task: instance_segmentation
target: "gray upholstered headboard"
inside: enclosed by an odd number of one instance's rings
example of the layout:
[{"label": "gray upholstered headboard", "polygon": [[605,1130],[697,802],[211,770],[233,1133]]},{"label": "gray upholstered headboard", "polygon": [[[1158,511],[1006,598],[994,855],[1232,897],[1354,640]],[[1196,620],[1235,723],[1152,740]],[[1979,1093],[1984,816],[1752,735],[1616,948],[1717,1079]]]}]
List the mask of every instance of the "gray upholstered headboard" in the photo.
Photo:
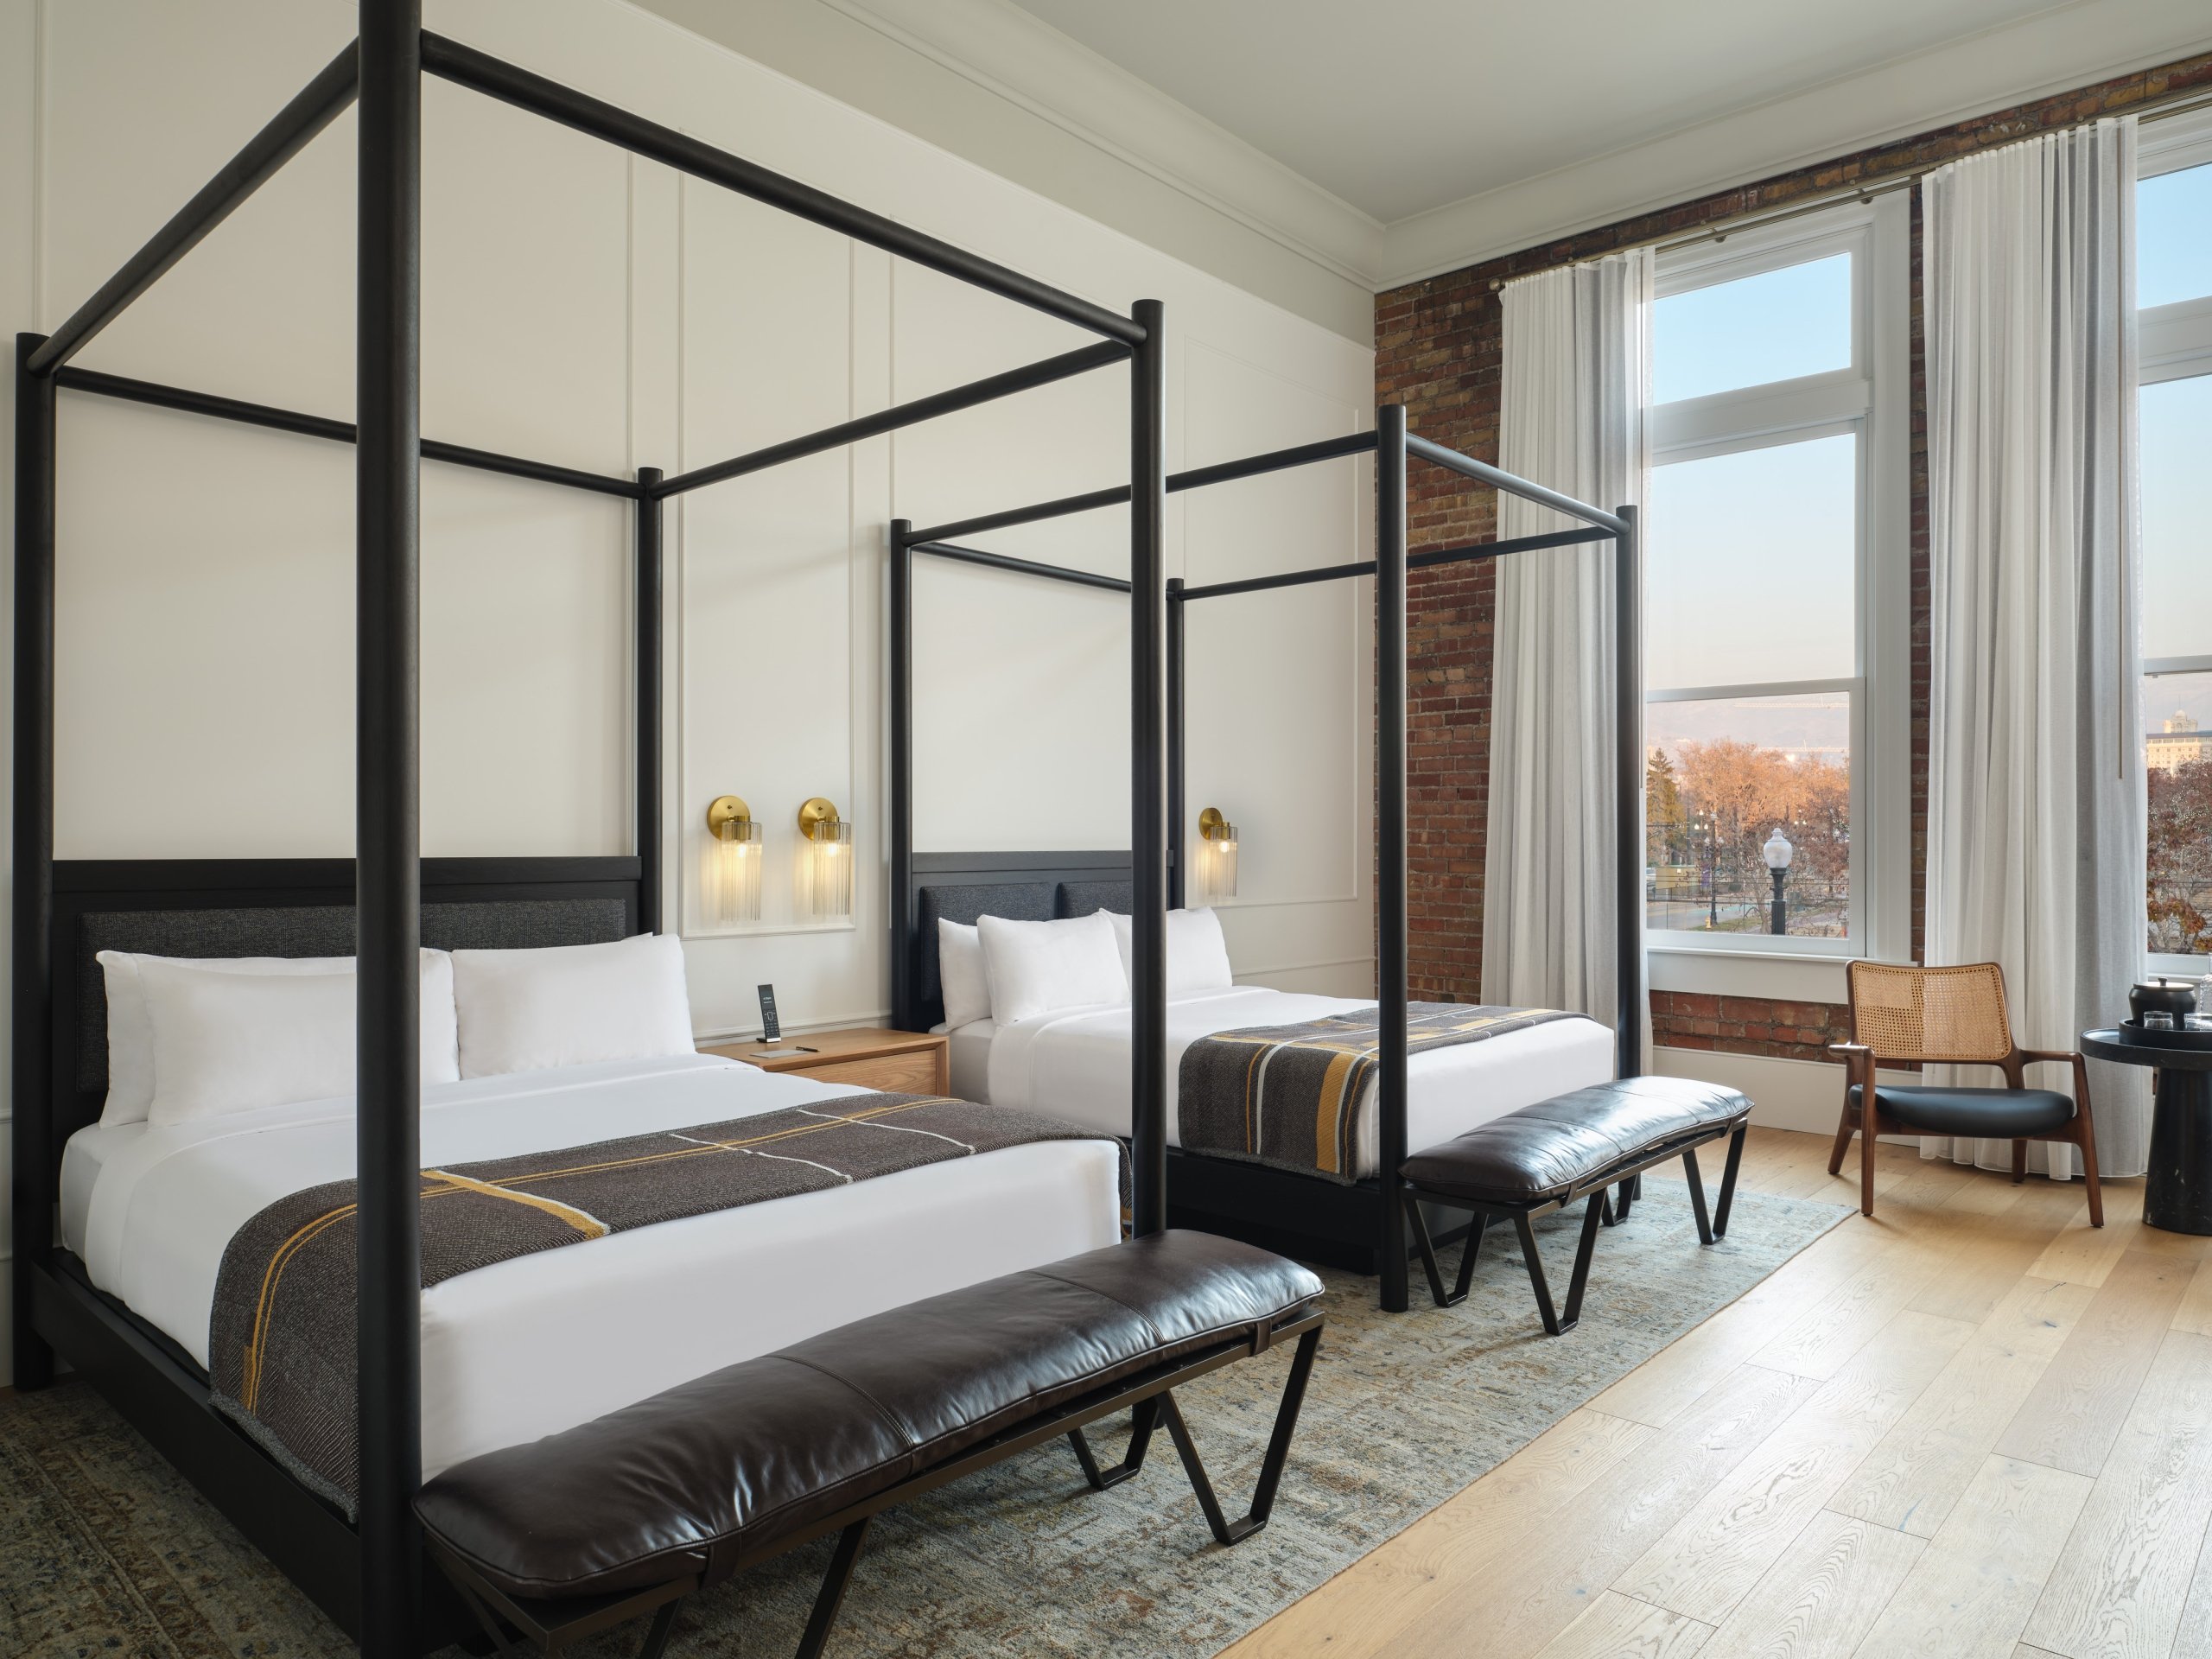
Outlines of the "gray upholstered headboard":
[{"label": "gray upholstered headboard", "polygon": [[894,900],[894,925],[904,918],[904,932],[893,942],[906,961],[906,1005],[893,1009],[893,1024],[902,1029],[925,1030],[944,1020],[938,948],[938,922],[942,919],[971,925],[985,914],[1026,921],[1081,916],[1103,908],[1128,912],[1132,903],[1130,862],[1127,853],[986,853],[914,855],[912,884],[903,908]]},{"label": "gray upholstered headboard", "polygon": [[[346,956],[355,949],[351,865],[345,861],[65,861],[55,866],[53,1038],[54,1157],[71,1134],[99,1117],[107,1087],[106,1000],[99,951],[114,950],[187,957]],[[422,943],[436,949],[513,948],[605,942],[638,931],[639,865],[633,857],[424,861]]]}]

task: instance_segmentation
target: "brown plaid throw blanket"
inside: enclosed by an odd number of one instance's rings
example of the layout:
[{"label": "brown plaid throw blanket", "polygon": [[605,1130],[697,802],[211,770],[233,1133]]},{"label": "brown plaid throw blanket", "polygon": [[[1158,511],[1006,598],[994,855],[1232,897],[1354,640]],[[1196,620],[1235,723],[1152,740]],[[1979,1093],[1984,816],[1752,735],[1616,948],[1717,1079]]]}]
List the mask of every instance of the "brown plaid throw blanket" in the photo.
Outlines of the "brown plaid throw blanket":
[{"label": "brown plaid throw blanket", "polygon": [[[1356,1179],[1360,1115],[1366,1108],[1365,1093],[1378,1065],[1381,1033],[1376,1008],[1287,1025],[1221,1032],[1192,1043],[1180,1061],[1178,1103],[1179,1136],[1183,1147],[1351,1183]],[[1408,1053],[1476,1042],[1576,1015],[1554,1010],[1417,1002],[1408,1005]]]},{"label": "brown plaid throw blanket", "polygon": [[[1102,1137],[1042,1116],[942,1097],[875,1093],[849,1096],[693,1128],[421,1172],[422,1285],[425,1287],[499,1262],[664,1222],[811,1192],[934,1163],[1031,1142]],[[215,1402],[313,1488],[352,1512],[357,1484],[355,1184],[351,1179],[311,1187],[264,1208],[226,1247],[211,1316],[210,1370]]]}]

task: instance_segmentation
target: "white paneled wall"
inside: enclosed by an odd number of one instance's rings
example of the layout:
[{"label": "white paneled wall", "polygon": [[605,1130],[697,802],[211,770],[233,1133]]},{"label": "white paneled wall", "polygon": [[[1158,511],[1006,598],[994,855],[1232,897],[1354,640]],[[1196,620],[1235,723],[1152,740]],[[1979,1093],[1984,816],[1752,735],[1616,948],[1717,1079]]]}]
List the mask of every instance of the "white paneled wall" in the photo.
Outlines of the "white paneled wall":
[{"label": "white paneled wall", "polygon": [[[1077,330],[435,81],[426,91],[423,409],[425,435],[613,474],[684,469],[1084,343]],[[681,499],[669,512],[667,899],[685,933],[696,1027],[703,1036],[746,1029],[756,983],[772,980],[794,1027],[880,1018],[887,1001],[883,532],[892,517],[934,521],[1127,480],[1127,373],[1118,368]],[[334,445],[64,393],[60,521],[57,854],[62,857],[343,855],[352,842],[351,452]],[[1159,296],[1170,318],[1170,469],[1357,429],[1370,418],[1371,353],[616,0],[431,0],[429,25],[1114,308]],[[619,501],[429,464],[424,467],[423,851],[433,855],[622,852],[630,849],[629,509]],[[0,0],[0,300],[10,328],[52,328],[344,43],[354,14],[337,0]],[[1192,612],[1191,804],[1221,804],[1244,829],[1245,902],[1227,920],[1239,973],[1354,993],[1371,985],[1367,584],[1309,588]],[[1127,844],[1127,612],[1113,595],[928,562],[917,575],[917,842],[926,850]],[[336,124],[86,351],[84,365],[343,417],[351,412],[353,122]],[[1170,501],[1168,568],[1198,581],[1363,556],[1369,471],[1344,463]],[[798,928],[790,891],[798,803],[831,798],[856,823],[862,881],[851,927]],[[739,792],[765,822],[768,877],[760,928],[718,931],[699,893],[707,801]],[[1118,574],[1127,563],[1124,511],[981,538],[1001,550]]]}]

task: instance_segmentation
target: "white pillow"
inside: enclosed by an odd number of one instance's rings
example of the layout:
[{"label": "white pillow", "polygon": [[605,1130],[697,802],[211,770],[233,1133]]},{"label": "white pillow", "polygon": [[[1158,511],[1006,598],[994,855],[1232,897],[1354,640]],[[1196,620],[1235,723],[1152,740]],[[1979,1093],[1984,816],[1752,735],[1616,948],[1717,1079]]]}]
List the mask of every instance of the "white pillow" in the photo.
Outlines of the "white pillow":
[{"label": "white pillow", "polygon": [[[1166,994],[1170,998],[1233,988],[1234,979],[1217,912],[1210,909],[1177,909],[1166,914]],[[1134,986],[1134,929],[1131,917],[1113,912],[1112,921],[1126,976]]]},{"label": "white pillow", "polygon": [[954,1030],[991,1016],[992,1007],[989,978],[977,928],[941,918],[938,923],[944,1021],[940,1030]]},{"label": "white pillow", "polygon": [[1001,1026],[1062,1009],[1126,1001],[1129,988],[1110,922],[1102,912],[1084,918],[1039,922],[1015,921],[986,915],[979,919],[978,931],[988,976],[992,1018]]},{"label": "white pillow", "polygon": [[[292,1103],[351,1096],[356,1086],[357,988],[354,971],[245,975],[172,959],[146,958],[137,967],[151,1038],[155,1090],[147,1121],[163,1125]],[[456,1080],[451,961],[443,952],[424,951],[420,959],[420,1061],[423,1083]]]},{"label": "white pillow", "polygon": [[[249,957],[235,958],[176,958],[104,950],[97,957],[104,975],[107,1008],[109,1090],[99,1122],[105,1127],[145,1122],[156,1089],[151,1033],[139,972],[143,963],[166,963],[214,972],[258,976],[350,973],[354,964],[351,957],[317,958]],[[426,995],[423,1015],[426,1043],[433,1027],[450,1039],[454,1033],[449,976],[435,1000]],[[457,1075],[457,1041],[443,1075],[448,1078]],[[425,950],[424,957],[442,957],[445,953]]]},{"label": "white pillow", "polygon": [[537,949],[459,950],[453,953],[454,994],[458,1014],[461,1077],[473,1077],[620,1059],[648,1058],[695,1052],[682,946],[674,935],[641,934],[616,943]]}]

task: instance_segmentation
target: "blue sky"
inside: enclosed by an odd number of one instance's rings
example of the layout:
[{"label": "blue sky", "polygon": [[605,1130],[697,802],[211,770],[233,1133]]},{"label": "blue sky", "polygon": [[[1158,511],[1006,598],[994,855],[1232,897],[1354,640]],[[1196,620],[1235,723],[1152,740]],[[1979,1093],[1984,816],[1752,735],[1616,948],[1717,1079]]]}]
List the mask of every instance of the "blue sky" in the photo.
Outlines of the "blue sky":
[{"label": "blue sky", "polygon": [[1655,470],[1651,488],[1646,684],[1661,688],[1847,677],[1854,672],[1853,602],[1857,437],[1849,433],[1669,465]]},{"label": "blue sky", "polygon": [[2140,182],[2138,191],[2138,304],[2151,308],[2212,294],[2212,164],[2166,174]]},{"label": "blue sky", "polygon": [[1662,403],[1848,367],[1851,361],[1850,291],[1852,255],[1843,253],[1660,299],[1654,320],[1654,402]]}]

